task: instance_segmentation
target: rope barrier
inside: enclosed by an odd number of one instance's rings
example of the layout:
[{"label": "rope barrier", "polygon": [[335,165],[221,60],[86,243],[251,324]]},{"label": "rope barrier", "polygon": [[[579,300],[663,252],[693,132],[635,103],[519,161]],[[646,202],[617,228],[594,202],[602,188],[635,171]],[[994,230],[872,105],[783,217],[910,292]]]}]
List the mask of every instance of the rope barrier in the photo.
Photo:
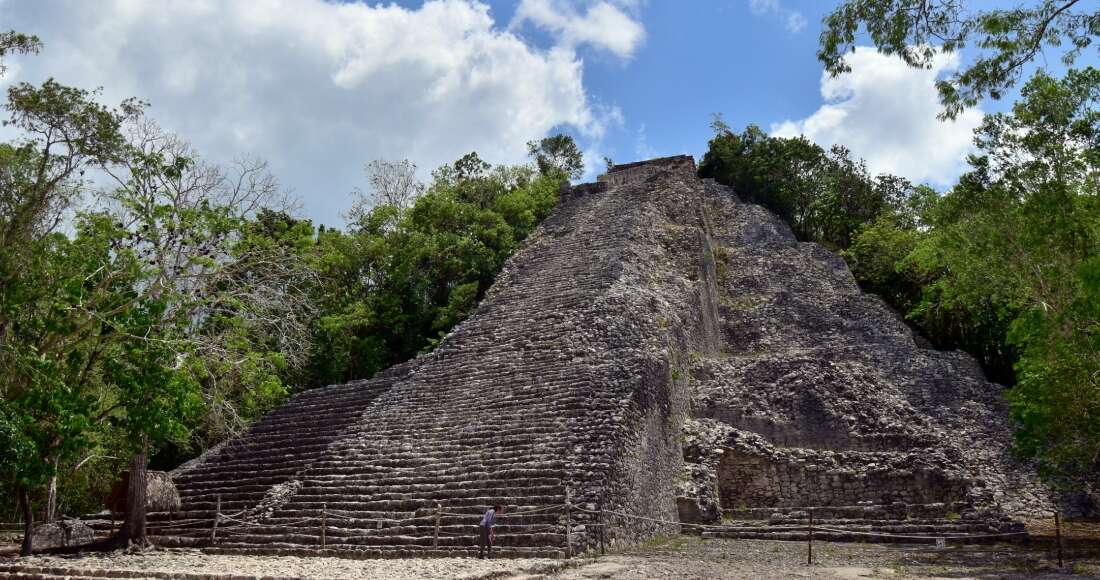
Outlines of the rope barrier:
[{"label": "rope barrier", "polygon": [[151,522],[147,524],[149,528],[164,529],[173,529],[196,526],[202,526],[204,527],[209,526],[209,522],[204,520],[188,520],[186,521],[182,521],[178,523],[166,524],[162,524],[155,522]]},{"label": "rope barrier", "polygon": [[[1027,531],[977,534],[946,533],[929,535],[909,534],[842,529],[826,526],[784,525],[738,526],[686,523],[610,510],[593,510],[574,505],[556,504],[524,510],[499,514],[503,518],[540,514],[567,507],[586,514],[600,516],[612,516],[700,530],[704,532],[790,532],[807,530],[872,537],[928,541],[943,540],[958,540],[1022,536],[1028,535]],[[438,508],[430,513],[402,518],[362,518],[324,511],[323,517],[310,517],[295,521],[266,524],[236,518],[249,510],[242,510],[230,515],[216,514],[215,521],[235,524],[217,531],[231,535],[249,535],[247,528],[273,528],[285,530],[291,527],[318,521],[325,521],[324,517],[349,522],[376,524],[377,528],[337,528],[343,536],[361,537],[379,535],[392,532],[392,528],[426,520],[436,520],[435,533],[447,537],[466,537],[476,533],[477,524],[457,524],[471,529],[468,533],[449,530],[440,530],[437,518],[442,516],[474,519],[478,514],[445,512]],[[562,526],[558,524],[508,524],[510,534],[554,532],[563,533]],[[150,526],[160,530],[191,528],[202,528],[210,523],[203,520],[192,520],[175,523]],[[596,522],[584,522],[586,526],[603,530],[611,525],[602,521]],[[327,530],[329,524],[322,524]]]},{"label": "rope barrier", "polygon": [[[882,532],[870,532],[838,529],[821,526],[814,526],[814,530],[838,533],[878,537],[906,539],[933,540],[940,538],[957,540],[1027,535],[1029,532],[1010,532],[987,534],[957,534],[917,535],[893,534]],[[700,528],[705,530],[728,531],[755,531],[750,528],[739,528],[732,530],[727,526],[721,526],[681,523],[663,519],[653,518],[609,510],[604,510],[604,513],[630,518],[654,522]],[[786,531],[809,530],[810,526],[761,526],[761,531]],[[598,512],[581,508],[577,510],[592,514],[598,514]],[[596,526],[602,524],[590,524]]]},{"label": "rope barrier", "polygon": [[1002,537],[1023,535],[1027,535],[1027,532],[1011,532],[988,534],[955,534],[921,535],[893,534],[882,532],[869,532],[849,530],[843,530],[821,526],[816,526],[815,530],[825,531],[837,533],[881,537],[908,539],[934,540],[939,539],[964,539],[979,538]]},{"label": "rope barrier", "polygon": [[[654,522],[659,523],[704,529],[721,529],[723,526],[715,526],[699,524],[675,522],[675,521],[653,518],[609,510],[603,510],[603,514],[608,514]],[[594,515],[599,515],[599,512],[582,508],[577,508],[579,511]]]},{"label": "rope barrier", "polygon": [[555,509],[564,508],[564,503],[555,505],[523,511],[507,512],[499,515],[499,517],[503,518],[522,515],[527,515],[549,511]]}]

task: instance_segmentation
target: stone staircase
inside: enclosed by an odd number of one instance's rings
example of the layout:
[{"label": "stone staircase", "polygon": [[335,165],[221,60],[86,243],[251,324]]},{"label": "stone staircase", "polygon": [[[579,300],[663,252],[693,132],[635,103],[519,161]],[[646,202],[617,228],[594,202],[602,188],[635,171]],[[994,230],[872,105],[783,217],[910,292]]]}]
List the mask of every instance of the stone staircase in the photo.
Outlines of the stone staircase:
[{"label": "stone staircase", "polygon": [[[591,184],[566,190],[558,207],[511,260],[475,313],[450,333],[435,350],[373,379],[304,392],[269,414],[239,438],[173,473],[184,506],[180,514],[153,514],[149,530],[161,545],[202,547],[217,552],[275,554],[339,554],[351,557],[475,554],[476,525],[486,508],[498,502],[505,507],[497,528],[497,544],[505,556],[557,556],[592,545],[591,510],[599,506],[675,521],[674,479],[680,468],[680,427],[687,399],[686,382],[672,377],[670,360],[698,344],[698,283],[686,277],[699,271],[699,217],[694,193],[670,196],[661,190],[696,181],[691,158],[674,158],[619,170],[616,183]],[[673,525],[628,522],[608,534],[622,541],[676,529]],[[687,229],[665,228],[671,213],[688,221]],[[216,513],[228,514],[211,534]],[[566,499],[576,509],[566,516]]]},{"label": "stone staircase", "polygon": [[698,531],[703,537],[737,539],[808,540],[810,533],[810,514],[813,513],[813,535],[816,540],[888,543],[933,543],[938,537],[954,543],[984,543],[1021,541],[1026,539],[1026,530],[1020,522],[996,513],[962,515],[970,506],[963,504],[907,504],[898,502],[890,505],[874,504],[843,506],[819,506],[800,508],[748,508],[724,510],[721,524]]}]

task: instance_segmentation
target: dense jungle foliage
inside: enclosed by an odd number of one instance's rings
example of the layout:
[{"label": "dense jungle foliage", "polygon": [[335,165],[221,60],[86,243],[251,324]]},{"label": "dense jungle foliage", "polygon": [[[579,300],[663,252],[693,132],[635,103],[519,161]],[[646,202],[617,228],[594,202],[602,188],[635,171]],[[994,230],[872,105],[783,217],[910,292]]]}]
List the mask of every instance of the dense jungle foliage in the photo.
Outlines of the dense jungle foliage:
[{"label": "dense jungle foliage", "polygon": [[1098,49],[1100,14],[1096,4],[1077,0],[1050,0],[994,5],[944,0],[845,0],[824,18],[817,56],[832,76],[848,69],[845,56],[859,44],[872,44],[880,53],[896,55],[913,68],[927,68],[939,54],[968,49],[961,67],[936,82],[945,120],[986,98],[999,100],[1016,88],[1029,66],[1037,68],[1009,113],[989,115],[975,133],[976,152],[970,160],[971,170],[941,197],[915,196],[915,213],[885,213],[866,226],[845,252],[864,284],[890,298],[929,336],[964,347],[994,366],[1012,365],[1016,381],[1008,394],[1017,426],[1018,451],[1036,460],[1047,479],[1071,487],[1100,488],[1100,198],[1097,181],[1100,146],[1099,74],[1095,69],[1070,70],[1059,79],[1048,75],[1041,66],[1055,59],[1071,68],[1086,50]]},{"label": "dense jungle foliage", "polygon": [[1100,184],[1100,71],[1087,67],[1057,79],[1040,72],[1027,82],[1012,112],[988,115],[974,134],[978,152],[969,158],[970,169],[943,195],[891,175],[872,176],[841,147],[826,151],[802,138],[772,138],[753,125],[737,134],[717,119],[716,133],[700,166],[700,174],[733,186],[740,196],[770,208],[787,221],[800,239],[819,243],[842,253],[862,287],[883,297],[939,348],[962,348],[980,358],[992,378],[1013,386],[1007,393],[1017,428],[1017,449],[1025,456],[1037,459],[1044,476],[1072,487],[1095,478],[1100,442]]},{"label": "dense jungle foliage", "polygon": [[[369,187],[350,205],[346,229],[318,227],[295,216],[294,205],[261,160],[243,158],[229,165],[210,163],[179,137],[162,130],[145,113],[145,104],[131,99],[112,109],[97,103],[98,94],[48,81],[39,86],[18,82],[7,91],[8,125],[20,131],[22,137],[0,145],[0,367],[0,505],[6,522],[96,512],[121,471],[170,466],[239,431],[294,390],[362,378],[431,348],[475,307],[506,260],[556,203],[561,183],[582,171],[581,156],[571,137],[558,135],[528,144],[531,165],[493,166],[471,153],[433,172],[430,184],[421,184],[411,162],[374,161],[365,167]],[[0,55],[39,50],[39,39],[13,32],[0,36]],[[144,527],[127,516],[119,544],[144,543]]]}]

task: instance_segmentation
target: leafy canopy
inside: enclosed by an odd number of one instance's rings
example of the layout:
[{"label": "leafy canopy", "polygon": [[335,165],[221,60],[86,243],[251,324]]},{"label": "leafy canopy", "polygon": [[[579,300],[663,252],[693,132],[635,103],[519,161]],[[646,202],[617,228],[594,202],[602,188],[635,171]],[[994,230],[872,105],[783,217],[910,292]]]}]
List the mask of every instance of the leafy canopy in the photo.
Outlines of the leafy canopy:
[{"label": "leafy canopy", "polygon": [[985,96],[998,99],[1020,79],[1023,69],[1049,46],[1061,51],[1063,61],[1070,66],[1082,52],[1090,47],[1100,32],[1100,13],[1094,5],[1076,0],[1041,0],[1028,5],[1014,4],[1009,7],[972,11],[963,0],[847,0],[825,18],[817,55],[829,73],[836,75],[849,70],[844,60],[845,54],[854,50],[861,31],[865,31],[880,52],[898,55],[913,67],[929,68],[938,51],[954,52],[968,46],[977,48],[975,60],[938,84],[944,116],[954,118],[961,110],[975,105]]}]

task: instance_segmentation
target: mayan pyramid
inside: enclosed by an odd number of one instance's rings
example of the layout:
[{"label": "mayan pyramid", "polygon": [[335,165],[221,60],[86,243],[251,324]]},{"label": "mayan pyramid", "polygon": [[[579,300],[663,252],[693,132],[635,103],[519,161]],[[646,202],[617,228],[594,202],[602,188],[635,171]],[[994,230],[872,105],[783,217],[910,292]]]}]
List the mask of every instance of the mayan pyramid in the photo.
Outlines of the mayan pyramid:
[{"label": "mayan pyramid", "polygon": [[692,158],[681,156],[617,166],[594,183],[564,189],[560,204],[508,264],[474,314],[450,333],[435,350],[368,380],[306,391],[268,414],[246,433],[174,472],[184,511],[152,516],[151,533],[163,543],[259,553],[336,552],[370,555],[435,555],[471,553],[478,514],[496,502],[506,507],[498,529],[499,542],[512,555],[554,555],[589,548],[598,540],[596,509],[604,509],[607,541],[633,541],[679,529],[673,522],[741,521],[728,534],[768,533],[769,518],[799,518],[805,507],[832,511],[836,525],[923,526],[939,531],[1003,530],[1013,517],[1050,507],[1031,470],[1012,462],[1001,387],[985,380],[977,364],[964,354],[931,351],[880,300],[861,293],[842,259],[814,244],[799,243],[779,219],[723,186],[697,178]]}]

